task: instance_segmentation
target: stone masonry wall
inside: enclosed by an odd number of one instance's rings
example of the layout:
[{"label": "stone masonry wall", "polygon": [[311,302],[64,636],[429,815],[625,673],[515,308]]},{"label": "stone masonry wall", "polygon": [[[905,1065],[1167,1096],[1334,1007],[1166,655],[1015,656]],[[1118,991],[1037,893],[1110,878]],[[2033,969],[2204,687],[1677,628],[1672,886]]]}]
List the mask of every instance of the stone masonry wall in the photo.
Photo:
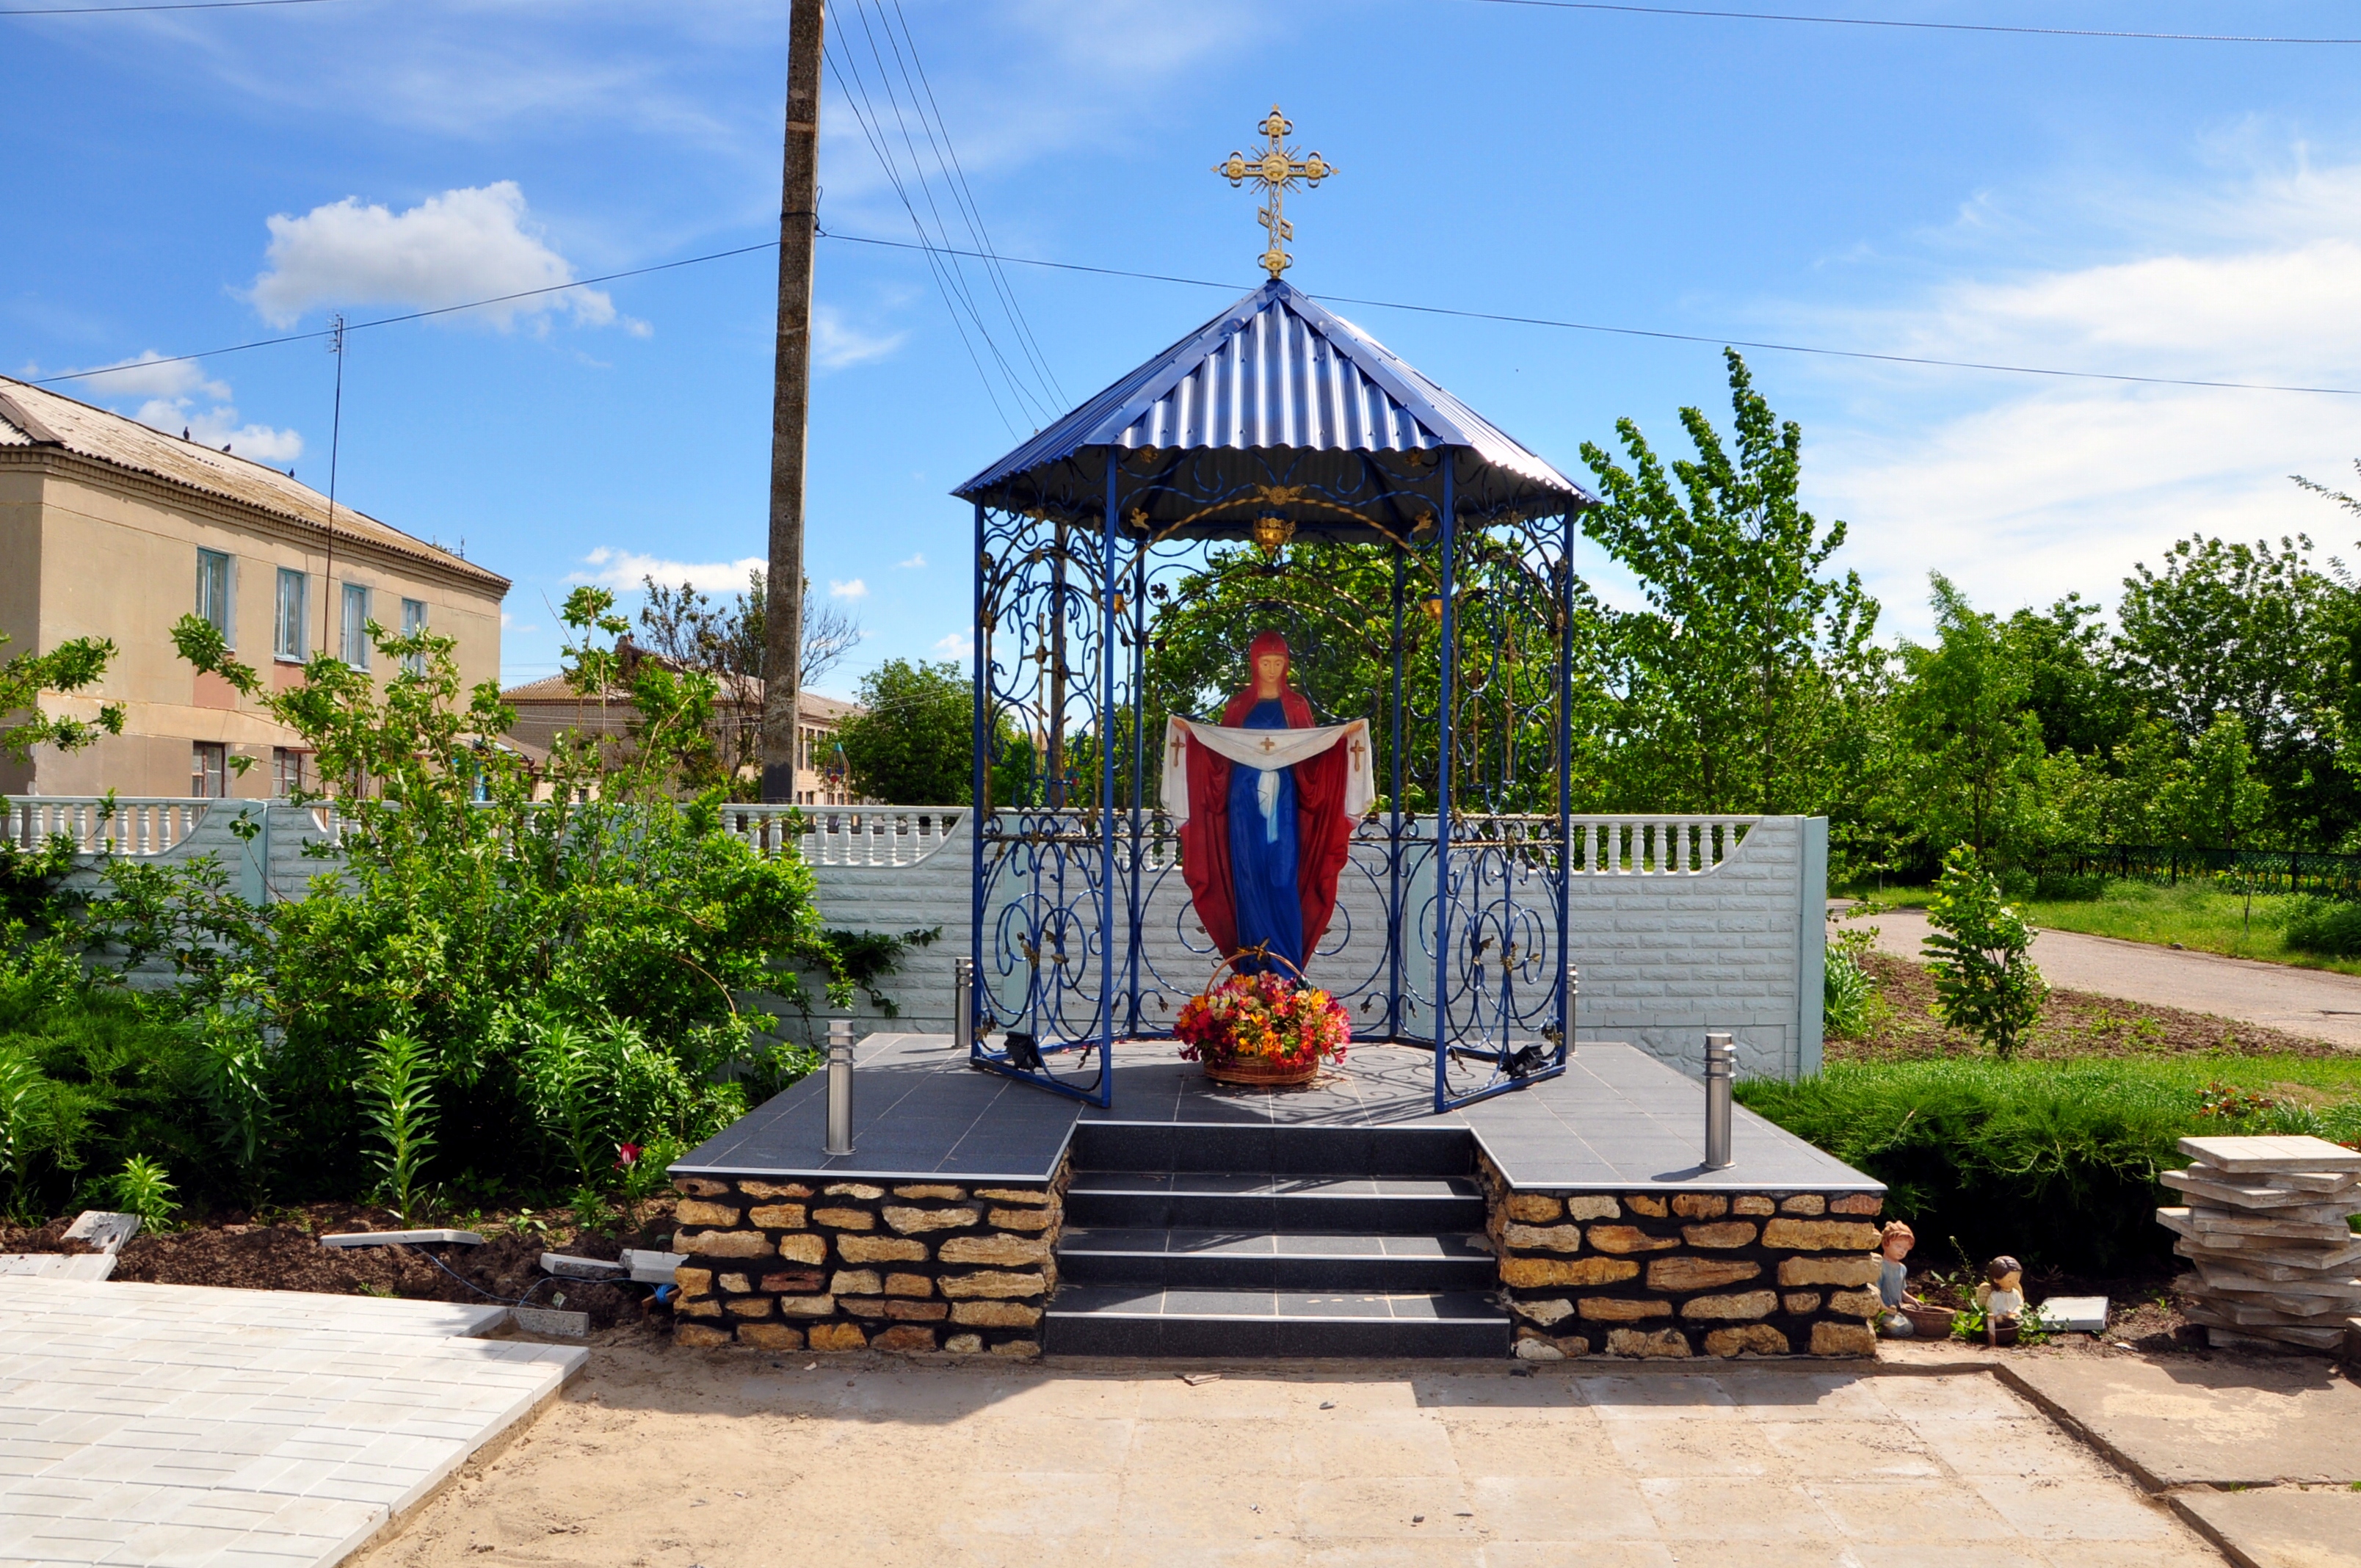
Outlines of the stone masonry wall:
[{"label": "stone masonry wall", "polygon": [[1057,1285],[1054,1256],[1068,1174],[1063,1168],[1051,1183],[968,1185],[919,1181],[682,1178],[672,1249],[689,1257],[675,1272],[675,1343],[697,1348],[737,1344],[765,1350],[838,1352],[866,1349],[917,1354],[1038,1355],[1041,1310]]},{"label": "stone masonry wall", "polygon": [[1522,1359],[1545,1360],[1597,1354],[1639,1357],[1781,1355],[1859,1356],[1876,1352],[1869,1321],[1879,1310],[1874,1256],[1882,1198],[1873,1194],[1568,1193],[1511,1190],[1488,1158],[1479,1161],[1504,1295],[1518,1321],[1513,1353]]}]

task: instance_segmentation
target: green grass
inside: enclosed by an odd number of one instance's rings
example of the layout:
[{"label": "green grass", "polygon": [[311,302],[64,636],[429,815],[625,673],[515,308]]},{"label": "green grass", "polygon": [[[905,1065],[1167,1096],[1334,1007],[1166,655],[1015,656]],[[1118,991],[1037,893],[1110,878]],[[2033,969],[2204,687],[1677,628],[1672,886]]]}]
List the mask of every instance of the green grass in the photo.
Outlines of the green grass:
[{"label": "green grass", "polygon": [[[2058,929],[2165,946],[2178,943],[2185,948],[2361,976],[2361,959],[2332,958],[2288,947],[2280,926],[2290,899],[2285,894],[2256,894],[2249,921],[2245,895],[2213,882],[2185,880],[2179,886],[2109,879],[2096,898],[2032,897],[2010,901],[2036,928]],[[1861,895],[1897,908],[1924,909],[1932,889],[1890,889]]]}]

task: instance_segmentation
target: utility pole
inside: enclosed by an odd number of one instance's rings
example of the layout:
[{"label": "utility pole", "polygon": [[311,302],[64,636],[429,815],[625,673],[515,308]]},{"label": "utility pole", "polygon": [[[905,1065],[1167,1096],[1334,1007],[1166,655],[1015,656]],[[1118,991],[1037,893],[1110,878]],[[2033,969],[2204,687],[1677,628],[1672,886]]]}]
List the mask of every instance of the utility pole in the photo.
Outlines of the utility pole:
[{"label": "utility pole", "polygon": [[793,802],[799,707],[811,303],[817,217],[817,152],[825,0],[791,0],[785,133],[768,557],[766,580],[762,799],[766,802]]}]

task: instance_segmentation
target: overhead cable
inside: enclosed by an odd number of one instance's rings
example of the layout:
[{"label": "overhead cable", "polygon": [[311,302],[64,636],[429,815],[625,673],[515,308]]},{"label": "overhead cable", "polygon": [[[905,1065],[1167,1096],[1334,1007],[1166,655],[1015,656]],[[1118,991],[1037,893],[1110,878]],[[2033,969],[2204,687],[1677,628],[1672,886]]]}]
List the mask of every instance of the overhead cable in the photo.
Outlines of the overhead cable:
[{"label": "overhead cable", "polygon": [[2300,37],[2162,32],[1773,13],[1620,3],[1605,0],[1470,0],[1475,3],[1546,9],[1722,20],[1736,20],[1876,28],[2109,40],[2257,45],[2346,46],[2361,44],[2361,37]]}]

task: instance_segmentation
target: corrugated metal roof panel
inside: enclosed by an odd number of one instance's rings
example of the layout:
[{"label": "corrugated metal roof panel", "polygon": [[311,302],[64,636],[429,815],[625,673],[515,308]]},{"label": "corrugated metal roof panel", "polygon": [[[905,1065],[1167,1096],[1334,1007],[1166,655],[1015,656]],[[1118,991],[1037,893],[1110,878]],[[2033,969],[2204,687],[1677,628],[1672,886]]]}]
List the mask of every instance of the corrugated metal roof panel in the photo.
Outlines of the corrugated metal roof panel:
[{"label": "corrugated metal roof panel", "polygon": [[1584,490],[1354,325],[1280,280],[1272,280],[961,485],[954,494],[995,504],[1007,499],[1012,486],[1059,465],[1076,465],[1090,449],[1368,452],[1465,448],[1515,488],[1543,499],[1589,501]]}]

